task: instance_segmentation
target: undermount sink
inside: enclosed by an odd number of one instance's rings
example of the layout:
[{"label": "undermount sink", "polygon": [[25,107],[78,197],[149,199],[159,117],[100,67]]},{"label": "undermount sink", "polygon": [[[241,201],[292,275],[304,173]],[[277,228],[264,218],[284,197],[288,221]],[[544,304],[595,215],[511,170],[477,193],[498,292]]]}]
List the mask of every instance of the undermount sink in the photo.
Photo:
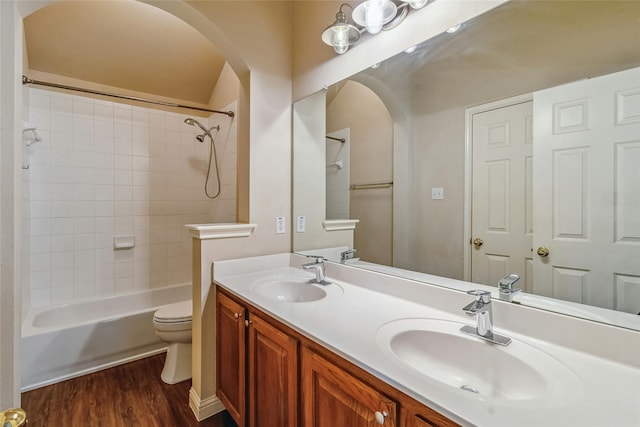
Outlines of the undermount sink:
[{"label": "undermount sink", "polygon": [[384,325],[377,332],[377,342],[383,352],[413,372],[459,390],[461,394],[468,397],[512,405],[520,402],[529,404],[533,401],[546,406],[565,404],[580,395],[582,387],[576,375],[566,366],[545,352],[514,338],[509,346],[499,346],[459,332],[463,323],[434,319],[401,319]]},{"label": "undermount sink", "polygon": [[[251,291],[265,298],[277,301],[295,303],[310,302],[322,299],[327,296],[327,292],[324,287],[309,283],[310,277],[308,276],[282,275],[284,276],[275,276],[256,281],[251,286]],[[336,285],[327,285],[331,287]]]}]

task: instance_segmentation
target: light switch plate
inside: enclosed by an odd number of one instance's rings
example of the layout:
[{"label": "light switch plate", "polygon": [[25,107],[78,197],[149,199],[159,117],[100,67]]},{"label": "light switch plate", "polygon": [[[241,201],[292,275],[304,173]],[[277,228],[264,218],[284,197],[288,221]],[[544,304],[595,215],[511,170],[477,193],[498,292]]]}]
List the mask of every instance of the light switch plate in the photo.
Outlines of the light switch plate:
[{"label": "light switch plate", "polygon": [[300,233],[304,233],[305,232],[306,224],[306,217],[304,216],[297,216],[296,219],[296,232]]},{"label": "light switch plate", "polygon": [[285,217],[276,217],[276,234],[281,234],[285,233]]},{"label": "light switch plate", "polygon": [[442,187],[436,187],[432,188],[432,199],[435,200],[442,200],[444,197],[444,191]]}]

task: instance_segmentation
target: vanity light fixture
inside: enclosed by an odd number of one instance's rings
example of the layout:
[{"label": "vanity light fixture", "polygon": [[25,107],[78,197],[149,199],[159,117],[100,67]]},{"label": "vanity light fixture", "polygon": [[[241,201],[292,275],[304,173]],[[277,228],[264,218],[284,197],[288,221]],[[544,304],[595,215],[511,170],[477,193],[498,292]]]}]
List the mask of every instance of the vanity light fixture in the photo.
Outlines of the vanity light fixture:
[{"label": "vanity light fixture", "polygon": [[347,3],[343,3],[340,7],[339,11],[336,15],[334,23],[327,27],[323,32],[321,37],[323,42],[333,47],[337,54],[341,54],[345,53],[351,45],[359,40],[361,34],[359,29],[348,21],[346,14],[343,12],[342,8],[346,6],[352,7]]},{"label": "vanity light fixture", "polygon": [[[408,14],[410,9],[419,9],[427,5],[431,0],[364,0],[354,8],[346,2],[341,5],[334,22],[323,31],[321,37],[323,42],[333,47],[337,54],[344,54],[351,45],[357,42],[365,31],[373,35],[378,33],[382,30],[391,30],[401,23]],[[343,10],[345,6],[352,7],[352,23]]]}]

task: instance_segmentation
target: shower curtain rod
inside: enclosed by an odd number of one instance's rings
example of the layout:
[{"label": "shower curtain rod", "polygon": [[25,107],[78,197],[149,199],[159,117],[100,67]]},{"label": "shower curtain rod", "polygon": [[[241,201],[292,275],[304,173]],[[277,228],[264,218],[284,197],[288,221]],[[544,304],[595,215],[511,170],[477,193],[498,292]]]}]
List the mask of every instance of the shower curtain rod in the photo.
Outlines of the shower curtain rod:
[{"label": "shower curtain rod", "polygon": [[176,108],[182,108],[201,111],[224,114],[232,118],[236,115],[233,111],[222,111],[203,108],[167,102],[146,99],[137,97],[121,95],[105,92],[58,84],[40,81],[31,79],[23,75],[22,80],[22,85],[29,84],[50,87],[92,94],[129,100],[140,102],[147,103]]}]

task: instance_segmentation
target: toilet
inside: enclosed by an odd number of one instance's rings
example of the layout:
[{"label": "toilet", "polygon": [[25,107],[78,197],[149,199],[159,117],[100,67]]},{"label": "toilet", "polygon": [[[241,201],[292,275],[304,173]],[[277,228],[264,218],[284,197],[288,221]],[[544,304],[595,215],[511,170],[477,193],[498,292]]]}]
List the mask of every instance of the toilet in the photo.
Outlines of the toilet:
[{"label": "toilet", "polygon": [[168,348],[164,366],[161,375],[161,379],[168,384],[173,384],[184,381],[191,378],[192,374],[191,369],[192,362],[191,358],[192,352],[192,301],[189,300],[164,306],[155,312],[153,319],[153,323],[156,335],[163,341],[167,343]]}]

